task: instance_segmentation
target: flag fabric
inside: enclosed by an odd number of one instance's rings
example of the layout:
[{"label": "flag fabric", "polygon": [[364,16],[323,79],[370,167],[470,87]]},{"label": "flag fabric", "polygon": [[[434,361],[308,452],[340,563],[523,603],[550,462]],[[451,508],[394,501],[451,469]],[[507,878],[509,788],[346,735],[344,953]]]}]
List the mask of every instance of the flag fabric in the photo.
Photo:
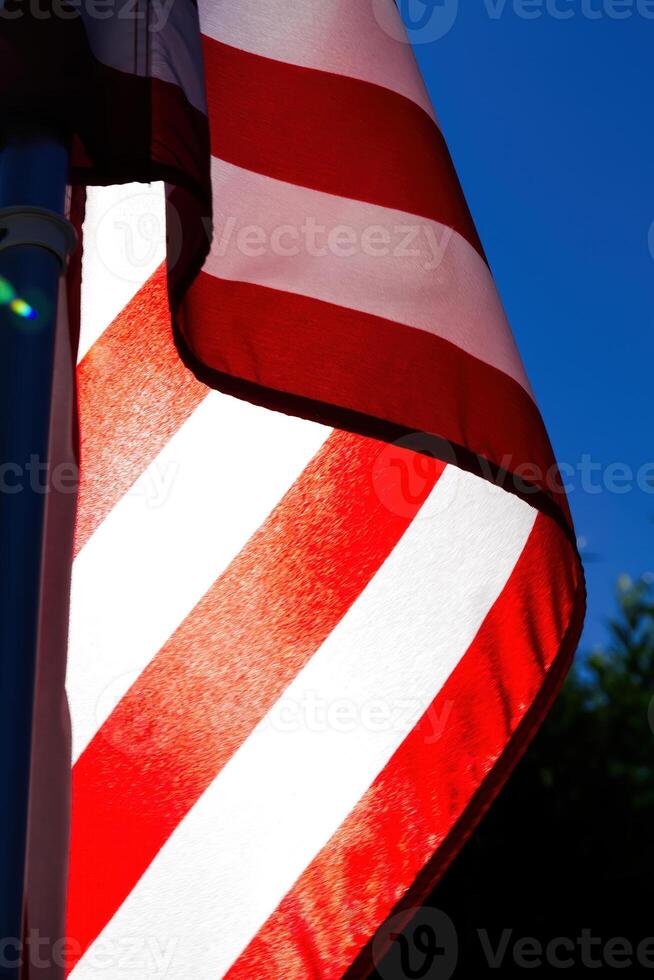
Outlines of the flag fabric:
[{"label": "flag fabric", "polygon": [[385,438],[412,431],[434,433],[456,448],[460,466],[468,453],[485,458],[492,468],[539,467],[534,483],[548,497],[552,452],[450,158],[409,47],[394,39],[401,29],[398,13],[393,36],[383,30],[376,11],[392,17],[394,4],[361,3],[296,4],[247,0],[239,5],[208,4],[202,9],[208,105],[210,110],[215,233],[207,262],[186,298],[177,326],[177,340],[191,365],[208,383],[264,403]]},{"label": "flag fabric", "polygon": [[[554,456],[440,131],[408,45],[398,41],[395,5],[375,3],[206,0],[200,11],[211,143],[213,237],[194,183],[159,174],[167,184],[90,188],[86,202],[78,364],[80,493],[75,535],[67,688],[72,720],[72,814],[65,935],[67,972],[76,980],[127,976],[193,978],[329,978],[366,975],[390,945],[393,933],[434,885],[501,787],[556,694],[575,648],[583,613],[583,578]],[[37,815],[32,826],[27,922],[44,921],[45,895],[63,892],[56,868],[44,884],[40,856],[54,848]],[[51,729],[65,739],[65,709],[51,690],[35,728],[34,797],[47,800]],[[173,58],[163,73],[166,85],[183,81]]]},{"label": "flag fabric", "polygon": [[197,5],[193,0],[86,0],[43,0],[38,4],[24,5],[18,0],[5,0],[0,21],[0,94],[3,106],[3,130],[18,125],[48,125],[71,135],[71,181],[78,186],[117,184],[127,181],[169,181],[178,191],[188,241],[196,242],[196,251],[185,249],[186,267],[177,262],[177,273],[187,283],[199,269],[208,238],[200,232],[210,214],[209,136],[201,42]]}]

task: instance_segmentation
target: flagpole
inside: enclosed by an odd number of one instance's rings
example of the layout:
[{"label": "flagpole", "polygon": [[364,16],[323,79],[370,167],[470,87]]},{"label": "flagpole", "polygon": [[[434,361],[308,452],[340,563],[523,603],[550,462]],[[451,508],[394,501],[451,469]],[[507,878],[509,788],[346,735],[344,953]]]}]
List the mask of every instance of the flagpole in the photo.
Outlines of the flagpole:
[{"label": "flagpole", "polygon": [[32,723],[39,617],[40,589],[54,359],[54,344],[59,284],[65,259],[74,242],[74,234],[64,215],[69,160],[66,141],[54,135],[23,129],[8,134],[0,145],[0,780],[0,979],[19,980],[23,923]]}]

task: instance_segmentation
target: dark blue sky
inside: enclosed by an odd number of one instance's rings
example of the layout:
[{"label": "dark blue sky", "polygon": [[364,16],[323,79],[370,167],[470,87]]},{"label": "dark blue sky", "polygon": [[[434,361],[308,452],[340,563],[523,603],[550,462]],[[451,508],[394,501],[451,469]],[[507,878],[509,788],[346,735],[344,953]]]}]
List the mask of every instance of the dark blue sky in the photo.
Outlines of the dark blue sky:
[{"label": "dark blue sky", "polygon": [[[614,583],[619,575],[654,572],[654,495],[637,488],[638,469],[654,460],[654,229],[654,61],[654,4],[614,0],[547,0],[536,19],[525,19],[520,10],[539,11],[538,0],[522,7],[518,0],[462,0],[451,28],[436,40],[426,41],[425,34],[445,32],[457,7],[455,0],[430,0],[435,20],[417,34],[415,47],[559,460],[576,467],[571,502],[583,552],[588,556],[589,611],[582,649],[605,638],[604,623],[613,610]],[[402,0],[416,14],[426,9],[420,0]],[[556,17],[556,9],[574,12],[567,20]]]}]

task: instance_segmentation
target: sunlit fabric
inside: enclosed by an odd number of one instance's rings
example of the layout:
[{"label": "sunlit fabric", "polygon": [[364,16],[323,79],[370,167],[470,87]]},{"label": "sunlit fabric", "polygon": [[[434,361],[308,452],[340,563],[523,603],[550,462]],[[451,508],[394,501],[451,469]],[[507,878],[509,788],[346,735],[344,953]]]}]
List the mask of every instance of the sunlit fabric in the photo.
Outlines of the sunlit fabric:
[{"label": "sunlit fabric", "polygon": [[[144,979],[332,978],[367,974],[384,950],[383,923],[419,905],[490,804],[546,713],[570,662],[583,618],[583,579],[556,462],[470,213],[411,52],[375,18],[376,5],[327,0],[222,3],[203,0],[199,7],[212,152],[205,162],[213,194],[213,222],[189,222],[192,181],[89,188],[86,205],[78,367],[80,484],[75,536],[67,680],[72,726],[72,811],[66,922],[67,972],[75,980],[132,977],[131,948]],[[193,102],[184,70],[174,82]],[[37,837],[30,866],[38,877]],[[386,12],[400,31],[392,0]],[[160,61],[158,80],[172,67]]]}]

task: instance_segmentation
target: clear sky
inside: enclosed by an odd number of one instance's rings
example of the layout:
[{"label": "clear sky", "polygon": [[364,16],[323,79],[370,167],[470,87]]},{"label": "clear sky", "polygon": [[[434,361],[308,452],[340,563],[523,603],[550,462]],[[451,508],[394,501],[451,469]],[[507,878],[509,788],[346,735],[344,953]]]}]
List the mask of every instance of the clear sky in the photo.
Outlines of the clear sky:
[{"label": "clear sky", "polygon": [[560,462],[576,468],[570,497],[588,577],[589,611],[582,649],[603,640],[618,575],[654,573],[654,494],[639,488],[653,472],[654,457],[654,2],[643,0],[460,0],[401,0],[413,24],[425,23],[413,35],[414,45]]}]

